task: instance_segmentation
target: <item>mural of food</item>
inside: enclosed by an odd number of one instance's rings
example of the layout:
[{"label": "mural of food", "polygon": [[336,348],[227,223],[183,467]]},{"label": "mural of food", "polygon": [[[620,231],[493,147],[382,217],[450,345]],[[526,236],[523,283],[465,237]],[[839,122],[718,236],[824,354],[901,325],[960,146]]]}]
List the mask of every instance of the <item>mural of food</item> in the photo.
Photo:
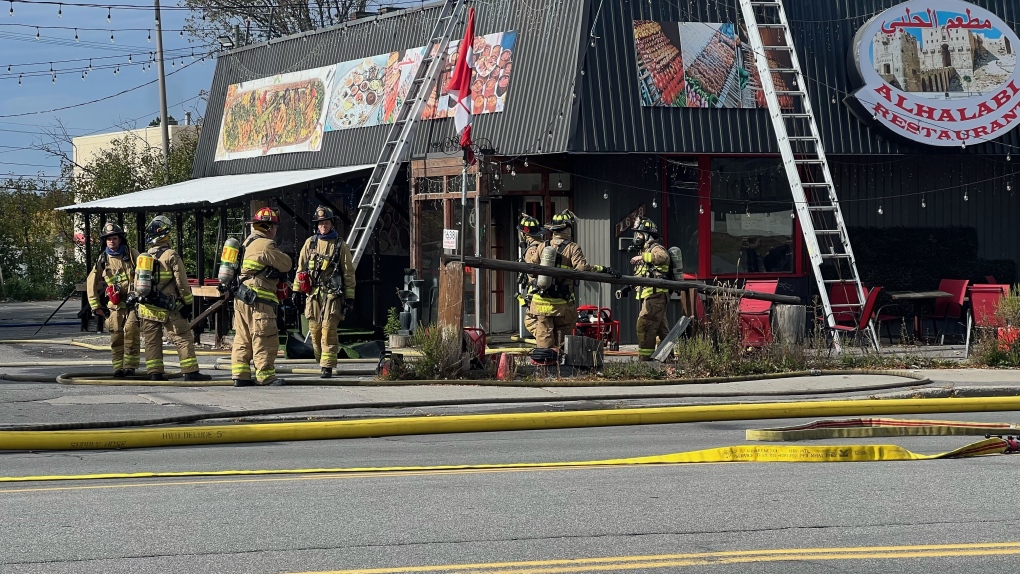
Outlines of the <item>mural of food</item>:
[{"label": "mural of food", "polygon": [[277,76],[230,86],[227,92],[216,155],[217,161],[296,151],[317,151],[321,146],[324,114],[327,106],[327,96],[335,68],[330,67]]},{"label": "mural of food", "polygon": [[686,105],[684,65],[680,49],[680,37],[675,25],[665,29],[658,21],[634,21],[635,46],[638,58],[639,80],[641,84],[643,105],[654,106],[678,106],[682,107]]}]

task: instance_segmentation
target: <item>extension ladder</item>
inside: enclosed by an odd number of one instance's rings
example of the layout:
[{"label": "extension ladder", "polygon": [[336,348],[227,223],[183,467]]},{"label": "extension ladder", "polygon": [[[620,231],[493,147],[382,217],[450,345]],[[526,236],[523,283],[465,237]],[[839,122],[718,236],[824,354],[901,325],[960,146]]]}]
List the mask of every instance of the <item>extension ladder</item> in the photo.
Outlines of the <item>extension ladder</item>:
[{"label": "extension ladder", "polygon": [[374,228],[378,221],[393,183],[409,150],[429,97],[436,85],[438,78],[447,58],[447,53],[451,37],[458,23],[457,19],[463,10],[465,0],[446,0],[440,10],[438,19],[428,42],[423,49],[422,59],[408,90],[406,98],[399,109],[395,121],[391,127],[358,206],[358,211],[346,242],[352,251],[353,263],[356,268],[369,245]]},{"label": "extension ladder", "polygon": [[[782,0],[740,0],[740,6],[763,90],[794,200],[796,210],[813,270],[827,325],[833,332],[834,347],[841,350],[838,332],[834,330],[840,313],[861,317],[866,299],[854,256],[794,44]],[[829,296],[829,286],[843,282],[856,287],[858,302],[831,304]],[[874,325],[869,321],[867,331],[875,348],[879,345]],[[781,82],[782,89],[777,89],[776,82]]]}]

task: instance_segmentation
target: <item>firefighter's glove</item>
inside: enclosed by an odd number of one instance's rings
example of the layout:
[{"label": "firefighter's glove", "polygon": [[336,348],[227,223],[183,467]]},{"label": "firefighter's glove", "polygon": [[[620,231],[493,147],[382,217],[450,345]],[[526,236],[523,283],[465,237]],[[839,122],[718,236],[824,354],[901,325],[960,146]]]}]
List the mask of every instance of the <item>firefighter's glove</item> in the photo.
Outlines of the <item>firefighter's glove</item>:
[{"label": "firefighter's glove", "polygon": [[350,315],[354,310],[355,304],[355,300],[351,298],[345,298],[343,306],[343,314],[345,317]]},{"label": "firefighter's glove", "polygon": [[521,307],[526,307],[528,304],[527,298],[522,294],[518,293],[516,296],[516,299]]},{"label": "firefighter's glove", "polygon": [[617,279],[621,278],[623,276],[618,272],[614,271],[612,268],[603,266],[596,266],[596,271],[602,273],[610,275]]},{"label": "firefighter's glove", "polygon": [[94,309],[93,308],[93,313],[97,316],[106,318],[108,315],[107,311],[103,308],[102,307],[98,307]]},{"label": "firefighter's glove", "polygon": [[137,305],[139,299],[137,293],[132,292],[127,295],[125,302],[125,305],[128,310],[134,309]]},{"label": "firefighter's glove", "polygon": [[182,304],[179,310],[181,316],[185,318],[186,320],[191,321],[193,316],[193,310],[192,305]]}]

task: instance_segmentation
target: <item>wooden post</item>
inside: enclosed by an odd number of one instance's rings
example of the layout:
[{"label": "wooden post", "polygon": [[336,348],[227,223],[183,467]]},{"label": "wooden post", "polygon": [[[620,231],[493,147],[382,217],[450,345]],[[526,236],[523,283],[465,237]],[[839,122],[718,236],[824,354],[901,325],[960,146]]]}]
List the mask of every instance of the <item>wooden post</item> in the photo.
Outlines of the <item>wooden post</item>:
[{"label": "wooden post", "polygon": [[438,324],[445,331],[449,330],[458,333],[462,330],[464,317],[464,264],[458,261],[451,262],[440,268],[439,300],[438,315]]}]

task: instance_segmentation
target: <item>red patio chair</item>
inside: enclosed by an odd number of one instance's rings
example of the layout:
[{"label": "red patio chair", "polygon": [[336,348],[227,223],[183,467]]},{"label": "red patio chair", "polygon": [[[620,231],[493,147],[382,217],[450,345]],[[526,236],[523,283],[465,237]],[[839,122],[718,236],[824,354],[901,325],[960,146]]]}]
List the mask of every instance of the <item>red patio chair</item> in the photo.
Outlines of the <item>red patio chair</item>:
[{"label": "red patio chair", "polygon": [[[739,312],[742,336],[742,346],[747,347],[762,347],[771,342],[772,338],[770,313],[773,302],[746,298],[742,298],[739,305]],[[747,280],[743,290],[774,294],[778,286],[778,280]]]},{"label": "red patio chair", "polygon": [[1001,299],[1009,294],[1010,285],[1000,284],[981,284],[969,286],[970,298],[970,308],[967,318],[967,329],[965,343],[965,352],[969,357],[969,344],[972,327],[995,328],[1005,325],[994,315]]},{"label": "red patio chair", "polygon": [[[876,286],[871,289],[868,295],[863,308],[861,316],[856,324],[851,326],[841,325],[836,325],[833,328],[836,333],[853,333],[855,337],[868,330],[871,322],[877,314],[877,300],[883,288]],[[879,341],[874,341],[876,350],[880,351]]]},{"label": "red patio chair", "polygon": [[[934,308],[931,314],[923,316],[922,323],[924,319],[930,319],[940,341],[944,341],[945,330],[948,326],[950,319],[961,320],[963,316],[963,306],[970,280],[942,279],[939,284],[938,290],[950,293],[950,297],[942,297],[935,300]],[[943,327],[940,331],[936,324],[938,320],[943,320]]]},{"label": "red patio chair", "polygon": [[[847,326],[855,326],[859,319],[859,314],[856,310],[860,300],[857,290],[853,282],[845,282],[834,283],[830,285],[829,301],[837,324]],[[894,343],[891,327],[892,322],[901,320],[901,315],[883,314],[882,311],[886,306],[877,312],[876,320],[881,328],[884,324],[890,344]],[[862,285],[865,298],[869,295],[869,288]]]}]

